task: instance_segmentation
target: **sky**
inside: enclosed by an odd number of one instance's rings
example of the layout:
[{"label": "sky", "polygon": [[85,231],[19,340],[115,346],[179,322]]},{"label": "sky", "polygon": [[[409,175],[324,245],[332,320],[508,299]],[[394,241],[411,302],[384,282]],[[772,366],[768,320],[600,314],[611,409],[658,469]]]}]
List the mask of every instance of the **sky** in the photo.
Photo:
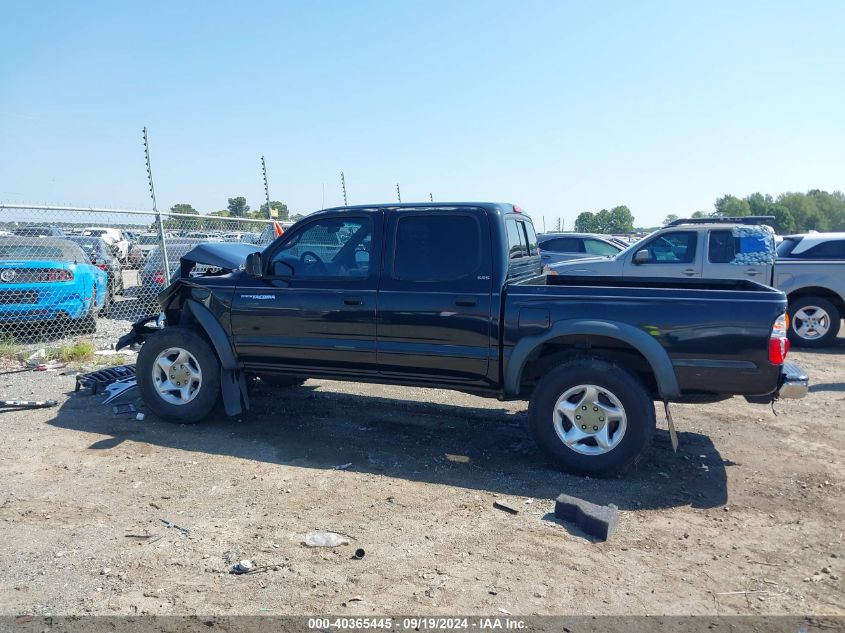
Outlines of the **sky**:
[{"label": "sky", "polygon": [[541,228],[561,218],[568,229],[579,212],[629,205],[639,226],[658,225],[666,215],[711,210],[718,195],[845,189],[845,2],[720,2],[412,1],[205,2],[0,1],[0,202],[150,209],[141,131],[147,125],[159,208],[187,202],[204,213],[225,208],[229,197],[243,195],[255,210],[264,199],[260,157],[266,157],[271,197],[302,213],[342,203],[340,172],[345,172],[350,204],[395,201],[398,182],[404,201],[491,200],[519,203]]}]

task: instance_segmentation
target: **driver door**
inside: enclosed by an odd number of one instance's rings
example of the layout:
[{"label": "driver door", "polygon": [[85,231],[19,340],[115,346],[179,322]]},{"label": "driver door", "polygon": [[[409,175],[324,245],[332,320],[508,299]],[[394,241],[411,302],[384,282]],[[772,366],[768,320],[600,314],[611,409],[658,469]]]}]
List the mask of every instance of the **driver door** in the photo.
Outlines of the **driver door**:
[{"label": "driver door", "polygon": [[381,214],[376,212],[359,215],[345,214],[322,216],[287,233],[263,252],[264,275],[260,278],[244,276],[244,284],[238,286],[232,300],[231,312],[233,340],[239,356],[253,369],[267,368],[307,372],[312,369],[322,372],[376,371],[375,335],[376,329],[376,298],[379,272],[374,253],[380,252]]}]

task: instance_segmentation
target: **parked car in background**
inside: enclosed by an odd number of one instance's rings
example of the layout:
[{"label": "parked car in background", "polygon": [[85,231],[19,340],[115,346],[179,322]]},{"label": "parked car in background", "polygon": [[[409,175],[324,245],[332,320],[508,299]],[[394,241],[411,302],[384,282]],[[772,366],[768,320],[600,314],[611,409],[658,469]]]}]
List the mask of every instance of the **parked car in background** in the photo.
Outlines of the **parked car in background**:
[{"label": "parked car in background", "polygon": [[49,226],[28,226],[15,229],[11,232],[15,235],[25,237],[64,237],[65,233],[61,228]]},{"label": "parked car in background", "polygon": [[810,347],[823,347],[828,345],[837,337],[845,311],[845,233],[810,233],[785,236],[777,248],[777,260],[774,267],[774,286],[788,293],[789,300],[790,330],[794,342]]},{"label": "parked car in background", "polygon": [[108,292],[108,274],[89,262],[89,258],[77,244],[68,240],[48,237],[12,237],[0,237],[0,325],[48,321],[64,321],[75,330],[88,333],[95,331],[97,314],[104,306]]},{"label": "parked car in background", "polygon": [[107,273],[108,277],[108,293],[103,311],[106,311],[116,295],[122,294],[124,290],[123,268],[120,262],[112,252],[107,243],[101,238],[90,236],[69,236],[65,238],[79,245],[85,253],[89,256],[91,263]]},{"label": "parked car in background", "polygon": [[139,300],[148,305],[155,302],[157,295],[169,284],[169,280],[178,269],[180,262],[180,258],[197,245],[203,242],[196,240],[191,240],[184,238],[168,238],[167,243],[167,261],[170,269],[165,269],[164,255],[160,246],[156,246],[150,251],[144,264],[139,273],[139,281],[140,287],[138,292]]},{"label": "parked car in background", "polygon": [[537,236],[542,262],[547,265],[579,258],[601,256],[614,256],[623,250],[628,245],[622,244],[617,239],[597,234],[583,233],[548,233]]},{"label": "parked car in background", "polygon": [[121,229],[106,227],[87,227],[82,231],[82,235],[100,237],[108,244],[114,253],[123,264],[128,260],[130,242],[123,233]]},{"label": "parked car in background", "polygon": [[551,273],[568,276],[666,277],[678,279],[696,278],[719,279],[748,279],[772,286],[786,293],[789,303],[789,338],[793,344],[808,347],[825,347],[837,336],[845,309],[845,260],[838,258],[845,244],[845,234],[828,234],[818,233],[785,237],[775,252],[774,232],[766,225],[773,217],[734,217],[678,220],[655,232],[612,258],[588,258],[551,265]]}]

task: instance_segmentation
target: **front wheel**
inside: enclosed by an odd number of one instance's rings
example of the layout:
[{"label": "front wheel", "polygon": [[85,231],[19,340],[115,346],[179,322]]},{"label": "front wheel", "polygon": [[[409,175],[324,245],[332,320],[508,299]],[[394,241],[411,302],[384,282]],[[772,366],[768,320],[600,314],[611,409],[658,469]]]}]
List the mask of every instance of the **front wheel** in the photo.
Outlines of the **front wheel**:
[{"label": "front wheel", "polygon": [[536,386],[529,404],[529,428],[542,451],[561,469],[573,473],[597,476],[608,476],[623,471],[638,461],[650,443],[656,423],[654,405],[649,393],[639,379],[621,366],[598,358],[582,358],[563,363],[549,372]]},{"label": "front wheel", "polygon": [[196,332],[187,328],[169,327],[148,337],[138,355],[136,372],[137,384],[145,404],[157,415],[167,421],[181,423],[196,423],[207,417],[217,406],[220,394],[220,366],[216,355],[209,342]]},{"label": "front wheel", "polygon": [[790,321],[788,336],[792,344],[803,347],[816,348],[826,347],[832,343],[839,331],[842,316],[837,308],[828,300],[820,297],[802,297],[791,303],[788,310]]}]

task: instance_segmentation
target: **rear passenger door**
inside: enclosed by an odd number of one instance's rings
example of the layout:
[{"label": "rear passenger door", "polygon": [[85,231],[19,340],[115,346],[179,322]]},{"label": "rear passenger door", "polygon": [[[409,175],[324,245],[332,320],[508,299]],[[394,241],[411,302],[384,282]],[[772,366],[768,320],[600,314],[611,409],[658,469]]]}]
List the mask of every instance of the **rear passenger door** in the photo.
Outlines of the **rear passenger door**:
[{"label": "rear passenger door", "polygon": [[488,221],[482,209],[465,208],[458,211],[418,210],[397,210],[390,213],[387,225],[381,285],[378,294],[377,331],[377,360],[380,373],[464,383],[481,382],[486,375],[491,349],[492,270]]},{"label": "rear passenger door", "polygon": [[750,247],[757,247],[757,244],[743,244],[743,240],[757,240],[761,238],[746,238],[734,236],[731,229],[716,229],[708,232],[707,239],[707,255],[704,266],[704,277],[711,279],[749,279],[766,284],[770,284],[771,274],[771,264],[763,263],[755,263],[747,264],[735,262],[737,255],[744,252],[748,252]]}]

